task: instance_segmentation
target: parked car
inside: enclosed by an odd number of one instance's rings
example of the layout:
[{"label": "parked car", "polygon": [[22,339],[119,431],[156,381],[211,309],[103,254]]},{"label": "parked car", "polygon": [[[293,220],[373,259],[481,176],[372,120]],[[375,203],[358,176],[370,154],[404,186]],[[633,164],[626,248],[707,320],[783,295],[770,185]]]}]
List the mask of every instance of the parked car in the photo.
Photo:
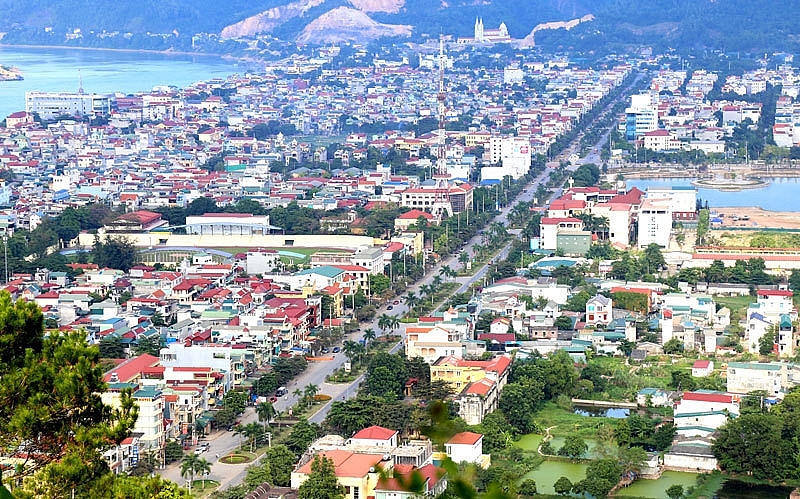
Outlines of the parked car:
[{"label": "parked car", "polygon": [[207,443],[201,443],[196,447],[194,451],[195,455],[199,455],[209,450],[209,444]]},{"label": "parked car", "polygon": [[387,310],[391,310],[393,309],[393,305],[389,305],[387,308]]},{"label": "parked car", "polygon": [[334,346],[332,350],[333,352],[334,353],[339,353],[340,351],[340,347],[336,346],[335,347]]},{"label": "parked car", "polygon": [[399,300],[395,300],[393,303],[394,305],[398,305],[400,302]]},{"label": "parked car", "polygon": [[323,347],[321,350],[321,353],[325,354],[329,353],[329,349],[327,347]]}]

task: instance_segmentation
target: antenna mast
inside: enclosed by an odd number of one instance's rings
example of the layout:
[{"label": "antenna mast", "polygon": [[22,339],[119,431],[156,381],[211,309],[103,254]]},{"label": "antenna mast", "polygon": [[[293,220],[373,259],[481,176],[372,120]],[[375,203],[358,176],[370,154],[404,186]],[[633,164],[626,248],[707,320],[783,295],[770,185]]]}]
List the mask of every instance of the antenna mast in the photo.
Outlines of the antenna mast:
[{"label": "antenna mast", "polygon": [[436,172],[433,176],[436,191],[432,211],[439,221],[441,220],[446,211],[448,217],[453,214],[452,205],[449,198],[449,176],[447,171],[446,148],[446,133],[445,129],[446,109],[445,103],[446,95],[444,84],[444,40],[443,35],[440,35],[439,54],[439,62],[438,89],[437,97],[438,105],[438,119],[437,154]]}]

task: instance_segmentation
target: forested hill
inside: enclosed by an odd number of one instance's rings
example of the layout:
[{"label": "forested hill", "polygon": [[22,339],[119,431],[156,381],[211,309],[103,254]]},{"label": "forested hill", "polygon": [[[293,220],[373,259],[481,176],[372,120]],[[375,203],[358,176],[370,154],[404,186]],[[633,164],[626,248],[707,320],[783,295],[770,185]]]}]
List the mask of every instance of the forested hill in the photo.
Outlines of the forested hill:
[{"label": "forested hill", "polygon": [[471,0],[260,0],[144,0],[137,2],[66,0],[0,0],[0,32],[5,34],[3,43],[42,43],[58,45],[109,46],[129,45],[133,48],[192,49],[192,36],[198,33],[220,34],[227,27],[245,22],[285,40],[294,40],[309,24],[335,9],[363,13],[378,24],[392,26],[410,26],[412,39],[443,33],[471,37],[476,17],[482,17],[485,28],[495,28],[505,21],[512,38],[524,38],[539,24],[552,21],[568,21],[591,13],[595,18],[570,30],[543,30],[536,33],[536,44],[547,49],[619,51],[635,46],[651,46],[660,51],[671,48],[684,52],[691,50],[713,50],[754,52],[795,51],[800,43],[800,4],[795,0],[489,0],[478,2]]}]

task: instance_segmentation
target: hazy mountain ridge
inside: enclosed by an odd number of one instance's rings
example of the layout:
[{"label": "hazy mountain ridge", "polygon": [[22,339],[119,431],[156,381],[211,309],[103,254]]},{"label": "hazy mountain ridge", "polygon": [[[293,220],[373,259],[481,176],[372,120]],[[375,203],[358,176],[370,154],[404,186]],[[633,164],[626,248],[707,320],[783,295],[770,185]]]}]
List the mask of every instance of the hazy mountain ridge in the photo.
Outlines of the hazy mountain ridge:
[{"label": "hazy mountain ridge", "polygon": [[[657,3],[628,0],[227,0],[176,0],[129,2],[62,0],[33,0],[23,3],[18,0],[0,0],[0,32],[7,33],[4,43],[38,43],[100,46],[106,43],[139,43],[156,33],[170,34],[157,43],[167,47],[194,46],[189,40],[192,34],[203,32],[230,38],[268,34],[284,39],[315,43],[337,40],[369,41],[376,37],[406,35],[415,40],[446,34],[457,36],[471,36],[475,19],[481,17],[486,28],[493,28],[505,21],[512,38],[523,39],[538,26],[547,23],[565,23],[591,15],[594,19],[562,29],[538,31],[535,44],[546,48],[582,50],[608,50],[649,45],[661,49],[712,48],[726,50],[797,50],[800,39],[800,7],[795,0],[665,0]],[[109,32],[132,33],[127,39],[91,40],[87,33]],[[84,37],[64,36],[79,28]]]}]

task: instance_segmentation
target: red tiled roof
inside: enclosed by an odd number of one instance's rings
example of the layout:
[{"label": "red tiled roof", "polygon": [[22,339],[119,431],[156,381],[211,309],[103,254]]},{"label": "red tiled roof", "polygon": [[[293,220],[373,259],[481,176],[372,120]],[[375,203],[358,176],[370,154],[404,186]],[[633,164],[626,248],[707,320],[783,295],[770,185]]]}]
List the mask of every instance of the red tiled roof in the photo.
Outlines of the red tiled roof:
[{"label": "red tiled roof", "polygon": [[359,439],[384,440],[389,440],[399,432],[380,426],[375,425],[358,431],[352,438]]},{"label": "red tiled roof", "polygon": [[463,391],[463,394],[468,395],[475,395],[486,396],[491,390],[495,385],[494,381],[487,378],[482,378],[484,379],[469,384],[467,388]]},{"label": "red tiled roof", "polygon": [[139,374],[148,368],[156,366],[160,361],[159,357],[148,354],[143,354],[127,360],[104,375],[104,381],[110,382],[113,373],[117,373],[117,378],[119,382],[128,382],[133,379]]},{"label": "red tiled roof", "polygon": [[710,361],[708,360],[699,360],[695,361],[692,367],[694,368],[701,369],[705,369],[709,367],[710,365]]},{"label": "red tiled roof", "polygon": [[545,217],[540,220],[541,225],[557,225],[561,223],[581,223],[581,220],[573,217],[559,218],[554,217],[554,218]]},{"label": "red tiled roof", "polygon": [[732,395],[713,393],[688,392],[684,392],[682,400],[686,400],[707,402],[730,403],[732,402]]},{"label": "red tiled roof", "polygon": [[791,297],[793,296],[793,292],[789,290],[770,290],[767,289],[763,290],[757,290],[757,296],[780,296]]},{"label": "red tiled roof", "polygon": [[466,432],[461,432],[456,434],[446,442],[449,444],[466,445],[473,445],[479,441],[484,435],[468,431]]},{"label": "red tiled roof", "polygon": [[431,213],[429,213],[419,210],[413,209],[409,211],[398,216],[397,219],[408,220],[417,220],[421,216],[431,221],[434,217]]}]

